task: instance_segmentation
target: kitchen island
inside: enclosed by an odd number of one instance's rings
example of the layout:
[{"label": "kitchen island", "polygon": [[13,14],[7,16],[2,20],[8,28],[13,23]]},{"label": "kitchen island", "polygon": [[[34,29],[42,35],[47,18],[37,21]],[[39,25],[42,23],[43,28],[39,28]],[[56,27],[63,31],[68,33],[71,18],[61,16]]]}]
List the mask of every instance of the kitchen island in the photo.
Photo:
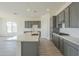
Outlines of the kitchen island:
[{"label": "kitchen island", "polygon": [[39,34],[27,33],[20,35],[17,37],[17,55],[20,56],[38,56],[39,54]]}]

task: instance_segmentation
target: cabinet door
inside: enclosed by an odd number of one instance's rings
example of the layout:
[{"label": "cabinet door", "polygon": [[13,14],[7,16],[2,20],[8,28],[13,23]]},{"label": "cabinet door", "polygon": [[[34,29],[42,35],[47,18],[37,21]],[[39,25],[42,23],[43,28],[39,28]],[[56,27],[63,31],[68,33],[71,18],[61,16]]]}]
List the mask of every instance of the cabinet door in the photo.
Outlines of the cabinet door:
[{"label": "cabinet door", "polygon": [[55,45],[55,39],[56,39],[55,35],[53,35],[53,42]]},{"label": "cabinet door", "polygon": [[62,24],[64,21],[64,11],[62,11],[59,15],[59,24]]},{"label": "cabinet door", "polygon": [[57,40],[56,42],[57,37],[55,35],[54,37],[54,43],[56,47],[57,45]]},{"label": "cabinet door", "polygon": [[54,38],[55,38],[54,41],[55,46],[59,49],[59,37],[55,35]]},{"label": "cabinet door", "polygon": [[64,52],[64,41],[63,40],[65,39],[60,38],[59,45],[59,49],[63,55]]},{"label": "cabinet door", "polygon": [[75,47],[69,44],[68,43],[70,42],[66,43],[68,42],[64,42],[64,55],[67,56],[78,56],[78,49],[77,48],[79,47],[75,48],[73,48]]},{"label": "cabinet door", "polygon": [[54,44],[54,35],[52,35],[52,40]]},{"label": "cabinet door", "polygon": [[65,27],[68,28],[70,27],[70,20],[69,16],[70,18],[69,11],[69,7],[68,7],[64,10],[65,12]]},{"label": "cabinet door", "polygon": [[56,28],[56,16],[53,16],[53,28]]},{"label": "cabinet door", "polygon": [[79,2],[74,2],[77,6],[76,5],[77,9],[77,18],[78,16],[77,20],[78,26],[77,26],[79,29]]},{"label": "cabinet door", "polygon": [[60,38],[57,36],[56,42],[57,46],[58,50],[59,48],[59,42]]},{"label": "cabinet door", "polygon": [[56,20],[56,28],[58,28],[59,20],[59,15],[57,15]]},{"label": "cabinet door", "polygon": [[52,32],[53,34],[53,17],[51,17],[50,20],[50,38],[52,41],[53,37],[51,36],[53,36]]},{"label": "cabinet door", "polygon": [[79,7],[79,3],[75,2],[73,3],[69,6],[70,8],[70,27],[73,28],[78,28],[78,24],[79,16],[78,14],[79,10],[78,11]]}]

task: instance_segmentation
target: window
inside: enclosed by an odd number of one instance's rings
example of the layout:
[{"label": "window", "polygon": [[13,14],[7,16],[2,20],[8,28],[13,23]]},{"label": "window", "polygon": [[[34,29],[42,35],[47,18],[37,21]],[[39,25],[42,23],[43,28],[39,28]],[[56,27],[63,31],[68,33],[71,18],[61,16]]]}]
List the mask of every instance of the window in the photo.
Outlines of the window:
[{"label": "window", "polygon": [[10,33],[17,32],[17,24],[14,22],[7,22],[7,32]]}]

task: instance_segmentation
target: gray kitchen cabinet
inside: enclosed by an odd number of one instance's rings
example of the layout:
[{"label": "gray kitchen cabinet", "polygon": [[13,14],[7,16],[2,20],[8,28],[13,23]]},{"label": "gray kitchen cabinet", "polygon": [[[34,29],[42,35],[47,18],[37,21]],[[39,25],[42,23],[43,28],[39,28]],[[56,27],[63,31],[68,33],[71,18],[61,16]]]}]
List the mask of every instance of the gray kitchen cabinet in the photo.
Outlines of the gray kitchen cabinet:
[{"label": "gray kitchen cabinet", "polygon": [[79,21],[79,2],[74,2],[69,6],[70,10],[70,28],[79,28],[79,23],[78,25]]},{"label": "gray kitchen cabinet", "polygon": [[57,15],[56,18],[56,28],[58,28],[59,20],[59,15]]},{"label": "gray kitchen cabinet", "polygon": [[56,16],[53,16],[53,28],[56,28]]},{"label": "gray kitchen cabinet", "polygon": [[55,36],[55,44],[56,48],[58,43],[57,42],[58,38],[59,37]]},{"label": "gray kitchen cabinet", "polygon": [[57,18],[57,22],[56,20],[57,24],[56,27],[57,25],[57,29],[59,27],[60,28],[62,27],[58,25],[62,25],[60,24],[65,23],[65,27],[68,28],[79,28],[79,2],[72,2],[66,9],[65,8],[63,12],[62,10],[62,12],[58,14],[56,18]]},{"label": "gray kitchen cabinet", "polygon": [[53,33],[53,38],[54,40],[53,41],[55,45],[60,51],[64,56],[79,56],[79,45],[76,44],[61,37],[57,35],[54,35]]},{"label": "gray kitchen cabinet", "polygon": [[38,25],[38,28],[41,28],[41,21],[25,21],[25,28],[32,28],[33,25]]},{"label": "gray kitchen cabinet", "polygon": [[58,36],[53,34],[53,43],[54,43],[56,47],[56,49],[57,47],[64,56],[64,40],[63,42],[64,38],[63,40],[62,38]]},{"label": "gray kitchen cabinet", "polygon": [[74,45],[74,44],[69,42],[65,40],[64,41],[64,55],[67,56],[78,56],[79,55],[79,51],[78,47]]},{"label": "gray kitchen cabinet", "polygon": [[59,41],[60,37],[56,36],[57,37],[56,40],[56,46],[59,50]]},{"label": "gray kitchen cabinet", "polygon": [[50,40],[52,40],[52,39],[53,27],[54,27],[53,24],[53,17],[51,17],[50,20]]},{"label": "gray kitchen cabinet", "polygon": [[58,49],[59,47],[59,37],[55,35],[53,35],[53,42]]},{"label": "gray kitchen cabinet", "polygon": [[56,41],[57,38],[54,34],[53,36],[54,41],[53,39],[53,41],[56,47],[57,44]]},{"label": "gray kitchen cabinet", "polygon": [[52,35],[52,40],[54,44],[55,46],[56,44],[56,36],[54,35]]},{"label": "gray kitchen cabinet", "polygon": [[24,56],[38,56],[39,54],[39,50],[38,46],[39,48],[38,42],[21,42],[21,55]]},{"label": "gray kitchen cabinet", "polygon": [[60,50],[63,55],[64,53],[64,39],[63,38],[59,38],[59,50]]},{"label": "gray kitchen cabinet", "polygon": [[54,35],[52,33],[52,41],[55,45],[54,40]]},{"label": "gray kitchen cabinet", "polygon": [[64,19],[65,17],[65,28],[69,28],[70,26],[70,11],[68,10],[70,10],[68,6],[64,11],[65,13],[64,17],[65,15]]},{"label": "gray kitchen cabinet", "polygon": [[57,19],[56,23],[56,27],[59,28],[61,28],[61,24],[64,23],[65,23],[65,27],[68,28],[79,28],[79,2],[72,2],[69,6],[56,16],[56,21]]},{"label": "gray kitchen cabinet", "polygon": [[59,15],[59,24],[62,24],[64,21],[64,11],[62,11]]}]

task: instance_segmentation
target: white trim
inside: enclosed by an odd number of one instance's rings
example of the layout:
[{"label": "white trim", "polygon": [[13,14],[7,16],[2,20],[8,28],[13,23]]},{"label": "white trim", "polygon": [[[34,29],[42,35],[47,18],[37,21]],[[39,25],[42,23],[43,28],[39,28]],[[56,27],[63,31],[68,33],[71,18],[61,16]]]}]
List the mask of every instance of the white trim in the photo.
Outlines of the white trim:
[{"label": "white trim", "polygon": [[57,15],[67,7],[73,2],[67,2],[64,6],[63,5],[61,9],[60,7],[60,10],[54,15]]}]

